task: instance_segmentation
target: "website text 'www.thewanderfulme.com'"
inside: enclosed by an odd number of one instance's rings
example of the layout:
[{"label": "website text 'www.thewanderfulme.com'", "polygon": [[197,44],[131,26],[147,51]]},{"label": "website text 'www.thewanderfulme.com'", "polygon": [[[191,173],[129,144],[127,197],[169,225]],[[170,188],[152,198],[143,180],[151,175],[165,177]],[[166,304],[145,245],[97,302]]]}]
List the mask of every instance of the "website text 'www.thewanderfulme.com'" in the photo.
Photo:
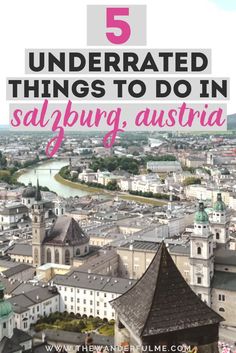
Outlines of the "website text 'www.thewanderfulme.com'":
[{"label": "website text 'www.thewanderfulme.com'", "polygon": [[197,353],[197,347],[186,346],[182,345],[174,345],[170,346],[164,345],[160,345],[149,347],[151,346],[126,346],[128,347],[120,346],[105,346],[95,345],[89,346],[75,345],[77,346],[69,345],[57,345],[53,346],[49,345],[45,347],[47,352],[52,352],[56,349],[56,352],[79,352],[138,352],[136,351],[143,352],[178,352],[193,353]]}]

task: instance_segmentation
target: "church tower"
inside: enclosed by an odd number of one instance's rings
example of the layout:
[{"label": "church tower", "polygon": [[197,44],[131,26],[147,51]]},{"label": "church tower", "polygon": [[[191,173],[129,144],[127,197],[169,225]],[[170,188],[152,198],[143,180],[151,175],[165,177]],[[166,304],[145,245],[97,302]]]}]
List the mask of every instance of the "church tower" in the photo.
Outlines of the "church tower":
[{"label": "church tower", "polygon": [[214,238],[214,242],[217,244],[221,244],[225,246],[225,248],[228,248],[230,239],[229,238],[229,218],[227,214],[227,211],[225,203],[223,202],[221,193],[217,193],[217,200],[213,207],[213,212],[211,220],[211,231],[213,234]]},{"label": "church tower", "polygon": [[44,204],[42,201],[41,194],[38,181],[37,182],[37,186],[35,198],[35,202],[32,206],[32,247],[33,265],[37,267],[44,263],[43,254],[43,249],[42,244],[45,237],[45,217]]},{"label": "church tower", "polygon": [[214,273],[213,250],[213,236],[210,230],[210,227],[208,215],[204,209],[203,201],[199,203],[199,208],[195,215],[194,226],[194,230],[190,238],[190,284],[192,288],[199,297],[206,303],[211,307],[211,281]]}]

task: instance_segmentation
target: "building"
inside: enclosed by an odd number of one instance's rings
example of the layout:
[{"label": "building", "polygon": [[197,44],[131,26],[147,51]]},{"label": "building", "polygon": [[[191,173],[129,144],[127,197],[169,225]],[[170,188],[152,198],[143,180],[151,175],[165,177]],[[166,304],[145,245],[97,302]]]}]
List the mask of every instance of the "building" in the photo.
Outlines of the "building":
[{"label": "building", "polygon": [[28,208],[24,205],[20,204],[16,204],[10,205],[11,204],[4,206],[0,209],[0,228],[1,230],[5,230],[13,228],[16,228],[19,223],[19,222],[24,221],[28,218]]},{"label": "building", "polygon": [[159,173],[165,173],[181,171],[182,170],[181,165],[179,161],[150,161],[148,162],[147,163],[147,170],[151,170],[152,172]]},{"label": "building", "polygon": [[210,230],[209,217],[204,209],[204,205],[201,201],[199,204],[199,209],[195,215],[194,226],[194,230],[190,237],[190,282],[191,286],[201,299],[205,302],[210,306],[211,304],[211,283],[214,273],[214,266],[213,239],[213,235]]},{"label": "building", "polygon": [[[173,261],[164,243],[162,243],[159,248],[152,262],[142,277],[130,290],[111,302],[112,307],[115,309],[116,315],[115,338],[115,345],[122,346],[126,341],[126,345],[134,347],[147,347],[154,352],[155,347],[160,346],[160,352],[170,351],[171,347],[184,345],[192,348],[197,346],[199,353],[209,352],[214,353],[218,352],[218,339],[219,323],[224,319],[206,305],[191,289],[185,281]],[[132,348],[132,352],[139,352],[138,348]]]},{"label": "building", "polygon": [[[232,304],[236,297],[236,251],[230,249],[229,220],[228,211],[220,193],[218,193],[217,200],[214,204],[211,219],[205,210],[202,202],[199,203],[199,208],[194,217],[194,226],[189,228],[189,234],[182,244],[172,245],[168,244],[168,239],[165,240],[167,244],[169,253],[186,282],[190,284],[192,288],[199,297],[218,312],[225,320],[223,324],[229,328],[236,326],[236,307]],[[126,243],[117,248],[117,252],[120,260],[119,265],[119,270],[122,277],[139,279],[147,269],[154,256],[158,246],[157,242],[150,242],[142,240],[131,242],[128,239]]]},{"label": "building", "polygon": [[31,353],[32,343],[32,338],[26,333],[22,331],[15,328],[14,320],[14,316],[11,303],[4,299],[4,287],[0,282],[0,352],[5,353],[22,353],[26,351]]},{"label": "building", "polygon": [[[46,340],[53,347],[66,347],[66,353],[78,353],[79,351],[86,352],[87,350],[85,346],[87,341],[89,336],[91,340],[91,346],[94,346],[94,350],[97,347],[104,348],[103,353],[107,353],[110,346],[114,346],[114,341],[113,337],[109,336],[105,336],[93,333],[88,336],[86,333],[71,332],[67,331],[47,329],[42,332],[39,332],[35,334],[33,339],[34,343],[38,344],[43,342]],[[55,349],[55,352],[50,350],[50,352],[55,353],[59,351]]]},{"label": "building", "polygon": [[114,311],[109,303],[112,299],[116,298],[131,288],[131,286],[137,281],[128,279],[108,276],[77,271],[73,271],[69,274],[65,275],[58,275],[53,278],[53,283],[57,288],[60,295],[60,312],[64,311],[73,312],[77,314],[103,318],[107,318],[109,320],[115,318]]},{"label": "building", "polygon": [[47,316],[51,313],[58,311],[60,311],[60,303],[59,294],[56,287],[49,287],[38,287],[31,290],[26,293],[22,293],[14,296],[8,299],[8,301],[11,305],[13,316],[14,327],[24,331],[28,331],[30,329],[30,325],[37,322],[41,316]]}]

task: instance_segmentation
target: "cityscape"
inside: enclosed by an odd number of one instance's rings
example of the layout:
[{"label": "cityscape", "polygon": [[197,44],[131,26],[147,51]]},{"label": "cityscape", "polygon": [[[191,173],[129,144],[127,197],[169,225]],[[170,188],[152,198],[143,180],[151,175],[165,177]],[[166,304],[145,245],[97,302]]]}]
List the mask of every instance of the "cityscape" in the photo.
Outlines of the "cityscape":
[{"label": "cityscape", "polygon": [[80,133],[68,133],[54,158],[48,158],[44,151],[51,134],[44,132],[18,132],[0,128],[0,353],[90,352],[165,352],[236,353],[236,138],[233,130],[215,133],[145,132],[122,133],[112,148],[104,148],[102,132]]}]

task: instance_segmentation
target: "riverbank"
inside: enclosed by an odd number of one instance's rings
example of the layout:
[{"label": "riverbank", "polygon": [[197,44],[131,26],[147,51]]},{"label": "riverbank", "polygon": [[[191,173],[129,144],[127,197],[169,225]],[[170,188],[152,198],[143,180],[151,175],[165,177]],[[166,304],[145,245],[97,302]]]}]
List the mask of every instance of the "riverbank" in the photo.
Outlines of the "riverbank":
[{"label": "riverbank", "polygon": [[135,195],[125,194],[123,192],[119,192],[115,191],[115,192],[100,188],[92,187],[85,185],[87,184],[82,184],[77,182],[73,182],[65,179],[63,178],[58,174],[57,173],[54,177],[56,181],[64,185],[68,186],[72,188],[81,190],[86,191],[90,193],[100,193],[107,194],[113,196],[117,196],[121,199],[129,201],[134,201],[139,203],[148,204],[155,206],[161,206],[167,204],[167,202],[160,200],[153,199]]},{"label": "riverbank", "polygon": [[71,188],[80,190],[85,191],[89,193],[104,193],[104,190],[100,188],[91,187],[84,184],[79,183],[77,182],[73,182],[63,178],[57,173],[54,177],[55,180],[60,183],[67,186],[71,187]]}]

